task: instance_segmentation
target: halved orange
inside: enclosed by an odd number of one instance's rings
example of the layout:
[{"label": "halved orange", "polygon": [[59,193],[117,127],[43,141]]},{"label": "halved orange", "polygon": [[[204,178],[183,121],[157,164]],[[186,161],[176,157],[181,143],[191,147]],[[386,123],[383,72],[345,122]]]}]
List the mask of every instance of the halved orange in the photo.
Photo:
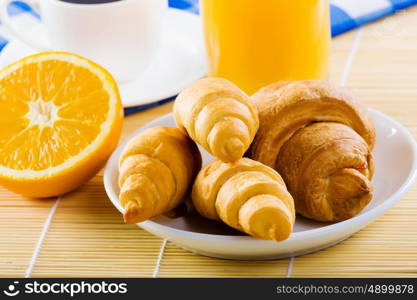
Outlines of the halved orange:
[{"label": "halved orange", "polygon": [[73,54],[60,52],[46,52],[27,57],[0,70],[0,184],[17,193],[31,197],[49,197],[64,194],[76,188],[88,180],[98,172],[118,143],[122,126],[123,110],[117,84],[111,75],[100,66],[82,57]]}]

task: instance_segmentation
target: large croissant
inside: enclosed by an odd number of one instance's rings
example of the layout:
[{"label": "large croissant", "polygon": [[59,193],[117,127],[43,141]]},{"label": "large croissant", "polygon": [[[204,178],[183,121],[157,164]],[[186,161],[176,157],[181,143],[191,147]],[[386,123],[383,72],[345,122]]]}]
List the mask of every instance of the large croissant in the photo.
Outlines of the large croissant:
[{"label": "large croissant", "polygon": [[185,128],[191,138],[205,148],[211,154],[221,160],[227,162],[235,161],[242,157],[250,145],[257,131],[259,124],[256,108],[252,105],[248,96],[232,83],[224,79],[218,78],[204,78],[192,84],[180,93],[175,102],[174,107],[174,114],[177,125],[181,128]]},{"label": "large croissant", "polygon": [[165,127],[156,127],[145,130],[131,139],[124,149],[119,162],[119,180],[120,190],[119,199],[125,209],[124,218],[126,223],[137,223],[169,211],[175,207],[183,200],[185,193],[189,190],[196,175],[201,167],[201,156],[195,143],[181,129]]},{"label": "large croissant", "polygon": [[248,156],[276,169],[283,177],[294,199],[297,212],[309,218],[321,221],[336,221],[349,218],[357,214],[368,204],[372,197],[373,157],[371,151],[375,143],[375,131],[367,112],[354,98],[350,93],[341,88],[335,87],[324,81],[296,81],[277,83],[262,89],[252,97],[259,110],[260,128],[249,151]]},{"label": "large croissant", "polygon": [[221,220],[230,226],[253,236],[261,238],[280,241],[288,238],[292,231],[295,220],[295,212],[293,199],[287,190],[284,182],[279,174],[274,170],[260,163],[247,158],[243,158],[233,163],[226,163],[216,160],[205,166],[199,173],[193,186],[192,197],[193,203],[197,210],[202,216],[215,220]]}]

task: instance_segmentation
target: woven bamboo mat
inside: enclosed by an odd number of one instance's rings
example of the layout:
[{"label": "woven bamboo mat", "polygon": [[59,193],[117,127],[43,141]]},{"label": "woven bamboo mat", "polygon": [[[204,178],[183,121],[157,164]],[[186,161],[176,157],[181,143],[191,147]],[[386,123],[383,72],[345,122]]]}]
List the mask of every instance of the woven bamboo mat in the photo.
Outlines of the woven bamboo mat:
[{"label": "woven bamboo mat", "polygon": [[[114,277],[126,276],[139,277],[256,277],[361,276],[417,276],[417,186],[393,208],[378,220],[339,245],[306,256],[274,261],[250,262],[231,261],[208,258],[184,251],[173,244],[151,235],[133,225],[124,225],[119,213],[113,208],[104,191],[101,171],[96,177],[77,191],[57,199],[41,200],[27,199],[0,189],[0,276],[57,277],[95,276]],[[413,8],[358,30],[341,36],[334,40],[333,47],[331,80],[354,90],[368,106],[378,109],[400,121],[417,137],[417,8]],[[126,118],[123,135],[125,136],[147,122],[172,110],[171,103]]]}]

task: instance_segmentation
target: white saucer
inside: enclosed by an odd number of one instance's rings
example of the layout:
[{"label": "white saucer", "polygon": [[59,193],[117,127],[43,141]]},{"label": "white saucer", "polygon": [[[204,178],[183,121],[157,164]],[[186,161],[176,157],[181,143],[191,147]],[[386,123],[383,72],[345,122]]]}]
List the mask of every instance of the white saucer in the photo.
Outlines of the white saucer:
[{"label": "white saucer", "polygon": [[[377,136],[377,143],[374,150],[375,160],[375,175],[373,181],[375,189],[374,197],[369,205],[358,215],[348,220],[337,223],[321,223],[308,220],[297,215],[294,231],[290,238],[282,242],[266,241],[247,236],[231,229],[220,223],[207,220],[194,213],[189,213],[184,216],[176,218],[170,218],[166,216],[159,216],[138,225],[151,233],[170,240],[184,249],[204,255],[221,258],[251,260],[282,258],[310,253],[335,244],[347,238],[367,225],[381,215],[403,196],[416,180],[417,172],[417,149],[416,142],[408,131],[401,125],[389,117],[375,110],[369,110],[375,124]],[[119,187],[117,182],[118,176],[118,159],[122,150],[129,138],[118,147],[109,160],[104,173],[104,183],[106,191],[111,201],[119,211],[124,211],[118,200]],[[160,125],[174,127],[175,124],[171,113],[156,120],[137,130],[132,136],[147,128]],[[213,159],[207,152],[202,151],[203,162],[206,163]]]},{"label": "white saucer", "polygon": [[[196,15],[182,10],[170,8],[167,13],[166,21],[160,48],[149,68],[135,80],[125,83],[119,83],[122,100],[125,107],[132,107],[151,103],[175,96],[188,85],[194,81],[204,76],[207,72],[200,18]],[[1,53],[0,58],[0,68],[26,56],[39,52],[18,40],[14,39],[7,44]],[[45,35],[41,23],[30,29],[32,35],[37,37],[42,40],[45,40]]]}]

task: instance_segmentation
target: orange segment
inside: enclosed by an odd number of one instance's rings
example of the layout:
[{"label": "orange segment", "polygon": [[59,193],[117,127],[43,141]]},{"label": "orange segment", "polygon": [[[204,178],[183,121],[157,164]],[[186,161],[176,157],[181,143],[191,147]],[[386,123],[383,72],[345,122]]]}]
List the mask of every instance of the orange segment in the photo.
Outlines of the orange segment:
[{"label": "orange segment", "polygon": [[58,52],[45,52],[21,60],[0,71],[0,183],[12,190],[23,195],[37,197],[48,197],[65,193],[79,186],[93,176],[102,166],[116,146],[120,135],[123,111],[117,86],[111,75],[101,67],[88,60],[73,54]]}]

